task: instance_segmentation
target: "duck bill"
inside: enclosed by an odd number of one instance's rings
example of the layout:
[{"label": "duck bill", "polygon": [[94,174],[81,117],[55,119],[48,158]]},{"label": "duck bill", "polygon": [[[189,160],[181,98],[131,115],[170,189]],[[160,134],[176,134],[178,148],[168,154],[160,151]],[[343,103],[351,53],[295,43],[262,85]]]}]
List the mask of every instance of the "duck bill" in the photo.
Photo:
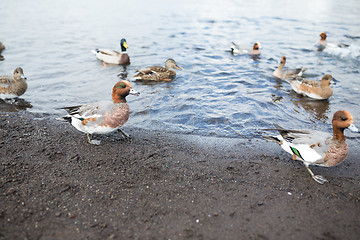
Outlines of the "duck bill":
[{"label": "duck bill", "polygon": [[127,50],[128,46],[126,40],[123,44],[123,45]]},{"label": "duck bill", "polygon": [[183,70],[177,65],[175,65],[174,68],[178,69],[179,70]]},{"label": "duck bill", "polygon": [[354,132],[359,132],[358,128],[353,124],[349,124],[351,125],[347,128],[350,130]]},{"label": "duck bill", "polygon": [[21,76],[22,79],[28,80],[27,79],[24,75],[23,73]]},{"label": "duck bill", "polygon": [[139,94],[140,96],[140,93],[133,89],[131,89],[129,93],[129,94],[138,96]]}]

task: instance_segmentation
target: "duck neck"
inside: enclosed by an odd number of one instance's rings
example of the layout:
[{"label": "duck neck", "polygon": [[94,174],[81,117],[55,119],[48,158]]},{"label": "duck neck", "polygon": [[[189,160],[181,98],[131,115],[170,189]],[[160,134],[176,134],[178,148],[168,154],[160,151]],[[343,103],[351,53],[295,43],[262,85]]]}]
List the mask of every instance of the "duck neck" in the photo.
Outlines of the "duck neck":
[{"label": "duck neck", "polygon": [[278,70],[282,71],[282,69],[283,69],[285,64],[284,63],[280,63],[278,67]]},{"label": "duck neck", "polygon": [[335,139],[341,142],[347,141],[345,139],[345,137],[343,131],[344,133],[344,129],[342,128],[334,128],[333,126],[333,139]]},{"label": "duck neck", "polygon": [[113,103],[125,103],[127,102],[125,97],[117,94],[113,94],[112,97]]}]

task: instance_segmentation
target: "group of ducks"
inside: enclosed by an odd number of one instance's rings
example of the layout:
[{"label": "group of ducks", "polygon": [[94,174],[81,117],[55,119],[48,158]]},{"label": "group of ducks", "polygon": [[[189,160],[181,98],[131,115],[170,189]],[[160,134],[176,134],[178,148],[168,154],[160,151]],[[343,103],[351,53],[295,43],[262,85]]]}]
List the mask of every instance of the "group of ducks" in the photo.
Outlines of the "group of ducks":
[{"label": "group of ducks", "polygon": [[[343,131],[347,128],[355,132],[359,130],[355,127],[352,115],[346,111],[342,110],[335,113],[332,120],[333,134],[325,132],[310,130],[293,130],[285,129],[276,124],[274,129],[267,129],[279,131],[280,135],[276,136],[262,136],[266,139],[278,143],[284,150],[292,155],[294,160],[299,160],[303,162],[306,168],[316,182],[323,184],[328,181],[323,176],[314,174],[309,167],[309,165],[316,165],[326,167],[334,166],[345,160],[349,151]],[[287,81],[295,92],[299,94],[313,99],[322,100],[330,98],[333,93],[330,84],[333,78],[330,74],[324,75],[320,82],[302,78],[307,68],[285,69],[286,57],[281,55],[279,67],[273,73],[274,77]],[[260,55],[260,43],[256,42],[251,50],[240,48],[237,44],[233,43],[230,51],[234,54],[241,54]],[[340,48],[349,47],[349,45],[343,44],[330,44],[326,42],[327,34],[321,31],[319,43],[319,52],[328,47],[338,47]]]},{"label": "group of ducks", "polygon": [[[353,117],[349,112],[341,110],[335,113],[332,120],[333,136],[329,133],[311,130],[291,130],[282,128],[276,124],[274,129],[267,129],[279,131],[280,135],[276,136],[264,136],[265,139],[273,141],[281,145],[284,150],[292,155],[294,160],[298,160],[302,161],[314,180],[322,184],[327,181],[322,175],[316,175],[310,170],[309,165],[317,165],[326,167],[330,167],[338,164],[345,160],[348,154],[348,146],[345,139],[344,133],[344,129],[348,128],[353,131],[358,131],[354,124]],[[102,101],[83,105],[60,108],[67,111],[68,115],[61,118],[71,123],[76,129],[87,134],[88,143],[99,145],[101,141],[89,139],[92,133],[105,134],[119,130],[124,137],[129,137],[119,128],[128,120],[130,111],[126,98],[129,94],[136,95],[140,94],[133,89],[129,81],[123,80],[116,83],[112,90],[112,101]],[[324,76],[320,82],[301,78],[307,68],[289,69],[283,69],[286,62],[286,57],[282,55],[279,67],[272,73],[276,77],[288,81],[296,93],[317,99],[327,99],[332,95],[332,91],[330,87],[332,76],[328,74]],[[173,59],[168,59],[165,63],[165,67],[157,66],[146,67],[139,70],[133,79],[152,81],[171,81],[176,75],[175,69],[181,69]],[[14,72],[14,76],[0,76],[0,94],[11,95],[15,97],[21,96],[27,89],[26,79],[21,68],[17,68]],[[127,53],[128,44],[123,38],[120,42],[121,52],[104,49],[96,49],[92,51],[96,56],[100,60],[104,63],[126,65],[130,64],[130,58]],[[251,50],[244,50],[234,43],[231,50],[235,54],[242,54],[259,55],[261,46],[257,41]],[[326,48],[325,38],[322,32],[321,37],[320,44]]]}]

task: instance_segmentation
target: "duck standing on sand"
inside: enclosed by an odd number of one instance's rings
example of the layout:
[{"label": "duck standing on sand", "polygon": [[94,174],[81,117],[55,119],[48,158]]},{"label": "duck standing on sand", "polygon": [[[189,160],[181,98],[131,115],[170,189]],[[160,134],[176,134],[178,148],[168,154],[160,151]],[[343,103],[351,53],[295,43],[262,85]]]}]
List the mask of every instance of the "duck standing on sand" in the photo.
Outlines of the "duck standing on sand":
[{"label": "duck standing on sand", "polygon": [[181,70],[181,69],[173,59],[167,59],[165,63],[165,68],[161,66],[154,66],[148,67],[138,70],[138,72],[134,77],[134,79],[140,80],[159,81],[171,81],[176,75],[176,71],[172,68],[175,68]]},{"label": "duck standing on sand", "polygon": [[20,66],[14,70],[14,72],[13,76],[0,76],[0,97],[9,98],[15,98],[20,96],[24,94],[26,91],[28,87],[26,80],[27,79],[24,75],[23,70]]},{"label": "duck standing on sand", "polygon": [[277,78],[284,79],[286,79],[300,77],[304,74],[303,73],[308,69],[303,67],[294,69],[283,69],[285,65],[286,61],[286,57],[285,56],[281,56],[279,65],[277,69],[273,72],[273,76]]},{"label": "duck standing on sand", "polygon": [[318,81],[314,81],[306,79],[299,80],[301,79],[288,80],[293,90],[297,93],[314,99],[323,100],[328,99],[333,94],[333,90],[331,89],[330,84],[333,78],[330,74],[325,74],[322,78],[320,82]]},{"label": "duck standing on sand", "polygon": [[279,144],[284,150],[292,155],[294,160],[298,160],[302,161],[314,180],[321,184],[323,184],[328,181],[321,175],[316,175],[310,170],[309,165],[314,165],[326,167],[334,166],[342,162],[346,159],[349,150],[343,133],[346,128],[350,129],[351,131],[358,132],[358,129],[355,127],[352,115],[346,111],[342,110],[335,113],[332,120],[333,136],[329,133],[325,132],[310,130],[290,130],[282,128],[276,124],[274,124],[276,130],[281,134],[277,136],[263,136],[265,139],[273,141]]},{"label": "duck standing on sand", "polygon": [[126,51],[128,47],[127,43],[125,39],[121,39],[120,43],[121,49],[121,53],[117,52],[118,51],[103,49],[96,49],[91,51],[96,55],[96,57],[100,60],[101,60],[105,63],[113,64],[126,65],[130,64],[130,59]]},{"label": "duck standing on sand", "polygon": [[249,49],[250,48],[245,48],[241,47],[235,43],[233,41],[233,45],[231,46],[231,50],[232,54],[236,55],[239,54],[246,54],[255,55],[259,55],[262,53],[260,52],[261,44],[258,42],[254,43],[253,47]]},{"label": "duck standing on sand", "polygon": [[68,115],[62,118],[71,123],[79,131],[87,133],[88,142],[92,144],[99,145],[101,141],[94,140],[90,140],[90,134],[96,133],[99,134],[106,134],[119,129],[124,137],[129,137],[119,128],[126,123],[129,117],[130,110],[125,97],[130,94],[134,95],[138,95],[140,94],[133,89],[128,81],[119,81],[114,86],[112,92],[112,101],[103,101],[77,106],[60,108],[67,111]]}]

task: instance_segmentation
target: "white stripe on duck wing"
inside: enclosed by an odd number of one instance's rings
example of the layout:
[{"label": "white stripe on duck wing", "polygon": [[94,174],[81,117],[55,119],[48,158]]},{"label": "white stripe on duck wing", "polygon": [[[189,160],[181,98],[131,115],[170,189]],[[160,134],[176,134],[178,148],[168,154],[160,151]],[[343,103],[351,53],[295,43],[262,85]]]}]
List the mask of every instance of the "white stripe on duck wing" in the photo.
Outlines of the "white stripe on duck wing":
[{"label": "white stripe on duck wing", "polygon": [[342,162],[346,159],[349,150],[344,135],[344,129],[348,128],[352,131],[358,132],[358,130],[353,123],[353,117],[349,112],[342,110],[335,112],[332,120],[333,132],[333,136],[330,133],[312,130],[292,130],[284,129],[275,124],[274,123],[275,129],[281,134],[277,136],[264,136],[265,139],[273,141],[279,144],[287,152],[292,155],[294,160],[298,160],[302,161],[314,180],[321,184],[325,183],[327,181],[322,175],[314,175],[312,171],[310,170],[309,165],[316,165],[326,167],[334,166]]},{"label": "white stripe on duck wing", "polygon": [[[65,120],[71,120],[70,123],[78,130],[87,134],[89,143],[99,145],[101,141],[91,140],[89,135],[94,133],[103,134],[112,132],[120,128],[124,124],[126,123],[129,117],[130,110],[125,97],[129,95],[129,94],[138,95],[139,93],[132,89],[130,83],[127,81],[120,81],[114,85],[112,92],[112,102],[108,101],[103,101],[70,107],[62,108],[70,114],[64,117]],[[127,135],[122,132],[125,137]]]}]

